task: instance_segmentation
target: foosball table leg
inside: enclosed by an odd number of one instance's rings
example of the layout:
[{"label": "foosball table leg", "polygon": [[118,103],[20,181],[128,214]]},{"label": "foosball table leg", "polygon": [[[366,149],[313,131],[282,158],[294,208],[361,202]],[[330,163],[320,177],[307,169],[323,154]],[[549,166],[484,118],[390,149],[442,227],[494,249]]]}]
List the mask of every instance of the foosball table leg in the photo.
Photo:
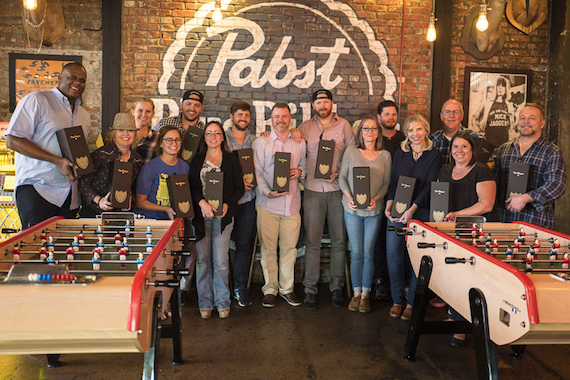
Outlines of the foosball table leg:
[{"label": "foosball table leg", "polygon": [[404,361],[412,361],[414,360],[426,312],[427,306],[429,303],[429,292],[428,287],[433,267],[433,263],[431,257],[427,256],[423,256],[421,262],[416,289],[416,293],[414,302],[412,315],[408,329],[408,333],[406,341]]},{"label": "foosball table leg", "polygon": [[160,338],[158,336],[159,324],[159,318],[161,311],[162,292],[156,292],[154,297],[153,308],[152,322],[151,343],[148,351],[144,355],[143,373],[142,378],[144,380],[154,380],[156,375],[157,362],[159,347]]},{"label": "foosball table leg", "polygon": [[[180,323],[180,313],[181,307],[179,299],[179,293],[177,288],[173,292],[171,299],[171,308],[172,312],[171,325],[171,330],[173,346],[173,356],[172,365],[180,365],[184,363],[182,356],[181,334]],[[177,264],[175,268],[176,270],[178,265]]]},{"label": "foosball table leg", "polygon": [[482,292],[478,289],[472,288],[469,292],[469,298],[471,311],[472,327],[476,357],[477,366],[479,379],[499,379],[498,374],[498,366],[497,362],[496,345],[490,340],[487,305],[485,298]]},{"label": "foosball table leg", "polygon": [[47,354],[47,364],[48,368],[56,368],[60,366],[61,366],[60,358],[60,354]]},{"label": "foosball table leg", "polygon": [[526,349],[526,345],[512,345],[511,348],[512,352],[511,356],[512,358],[517,360],[522,359],[524,353]]}]

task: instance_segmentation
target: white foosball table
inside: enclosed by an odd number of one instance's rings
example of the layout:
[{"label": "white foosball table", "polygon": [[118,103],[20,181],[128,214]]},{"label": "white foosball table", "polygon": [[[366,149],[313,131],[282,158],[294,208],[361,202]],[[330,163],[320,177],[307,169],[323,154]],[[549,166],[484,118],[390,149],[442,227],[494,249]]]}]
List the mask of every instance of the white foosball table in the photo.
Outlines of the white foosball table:
[{"label": "white foosball table", "polygon": [[178,276],[188,272],[177,267],[183,233],[181,220],[161,221],[114,215],[106,219],[66,219],[55,217],[27,229],[0,243],[0,354],[48,354],[48,366],[59,366],[59,354],[72,353],[91,353],[136,352],[145,353],[143,378],[153,378],[156,364],[157,334],[161,317],[170,299],[172,303],[172,324],[161,326],[161,337],[172,337],[174,347],[174,364],[181,364],[180,323],[178,309],[178,291],[173,291],[178,285]]},{"label": "white foosball table", "polygon": [[[414,271],[419,278],[411,322],[409,327],[405,359],[413,361],[420,335],[427,333],[444,333],[473,332],[479,374],[479,378],[498,378],[495,345],[514,345],[515,355],[521,355],[526,344],[570,344],[570,283],[568,279],[568,256],[563,254],[570,252],[570,236],[523,222],[511,223],[482,223],[471,226],[449,222],[427,223],[412,220],[402,232],[406,237],[407,248]],[[424,322],[424,316],[429,300],[428,287],[466,319],[471,325],[461,322]]]}]

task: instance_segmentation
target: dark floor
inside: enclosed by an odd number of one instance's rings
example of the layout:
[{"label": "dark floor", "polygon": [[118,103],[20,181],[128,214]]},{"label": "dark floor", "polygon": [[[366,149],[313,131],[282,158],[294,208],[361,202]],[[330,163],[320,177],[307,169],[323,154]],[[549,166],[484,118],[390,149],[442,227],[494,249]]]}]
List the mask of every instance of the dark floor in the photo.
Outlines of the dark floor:
[{"label": "dark floor", "polygon": [[[171,340],[161,341],[158,379],[477,379],[473,341],[469,335],[466,347],[459,349],[450,347],[450,335],[422,336],[414,363],[403,361],[407,322],[390,318],[388,314],[391,303],[373,301],[373,311],[367,314],[349,312],[347,308],[337,309],[332,307],[327,286],[322,286],[317,311],[309,311],[302,306],[295,308],[288,305],[279,297],[273,310],[261,307],[260,285],[255,284],[252,291],[254,303],[250,308],[241,308],[233,303],[229,320],[220,320],[215,313],[210,320],[200,320],[195,292],[183,309],[183,356],[185,364],[175,367],[170,364],[172,357]],[[0,379],[55,379],[59,380],[141,379],[143,354],[83,354],[62,356],[63,365],[55,369],[47,369],[45,355],[21,356],[0,356]],[[522,360],[511,360],[509,347],[498,347],[499,373],[501,379],[570,379],[570,373],[567,366],[570,358],[570,345],[555,346],[529,346]],[[435,320],[445,318],[445,310],[430,308],[428,317]]]}]

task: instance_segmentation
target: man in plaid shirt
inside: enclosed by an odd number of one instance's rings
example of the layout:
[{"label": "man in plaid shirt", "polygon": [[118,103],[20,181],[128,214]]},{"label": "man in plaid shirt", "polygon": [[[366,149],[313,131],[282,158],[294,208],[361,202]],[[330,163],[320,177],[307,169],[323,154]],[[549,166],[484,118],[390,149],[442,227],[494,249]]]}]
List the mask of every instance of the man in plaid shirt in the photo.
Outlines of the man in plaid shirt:
[{"label": "man in plaid shirt", "polygon": [[201,129],[204,129],[204,124],[200,119],[200,115],[203,110],[204,95],[200,91],[194,90],[188,90],[182,96],[180,104],[180,112],[178,116],[172,117],[167,117],[162,119],[155,125],[154,130],[158,132],[164,125],[172,125],[177,127],[181,134],[182,139],[190,126],[194,126]]},{"label": "man in plaid shirt", "polygon": [[[542,137],[541,133],[546,123],[542,107],[533,103],[527,103],[520,113],[518,127],[520,136],[500,146],[495,161],[494,170],[498,191],[497,207],[499,212],[499,220],[503,222],[523,221],[548,228],[553,230],[555,224],[554,211],[554,202],[564,194],[566,187],[566,170],[561,150],[553,143]],[[518,162],[530,165],[529,192],[507,198],[507,189],[510,162]]]},{"label": "man in plaid shirt", "polygon": [[451,140],[460,130],[469,133],[472,138],[477,142],[477,139],[482,137],[479,133],[465,128],[461,125],[464,117],[463,105],[459,101],[452,99],[448,99],[443,105],[440,113],[440,117],[444,125],[443,129],[437,131],[431,134],[429,137],[433,142],[433,148],[438,150],[442,155],[443,160],[442,165],[449,165],[449,160],[451,144]]}]

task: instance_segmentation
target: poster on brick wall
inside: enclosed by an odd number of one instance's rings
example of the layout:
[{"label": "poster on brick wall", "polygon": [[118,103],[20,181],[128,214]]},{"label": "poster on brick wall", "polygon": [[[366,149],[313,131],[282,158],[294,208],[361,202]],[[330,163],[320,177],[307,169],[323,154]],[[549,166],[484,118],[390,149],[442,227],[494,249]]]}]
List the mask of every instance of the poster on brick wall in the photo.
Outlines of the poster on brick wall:
[{"label": "poster on brick wall", "polygon": [[388,49],[367,20],[362,18],[347,2],[326,0],[271,2],[221,0],[221,8],[216,9],[214,1],[205,3],[174,32],[172,42],[161,54],[161,74],[157,86],[157,95],[152,97],[157,107],[154,123],[165,116],[178,116],[181,97],[185,90],[194,89],[204,93],[204,110],[201,115],[202,120],[227,120],[230,105],[237,100],[247,101],[252,107],[251,131],[257,134],[270,129],[270,110],[276,102],[288,102],[292,113],[292,128],[311,117],[311,93],[324,87],[333,93],[336,112],[351,123],[370,113],[381,100],[393,100],[398,87],[396,76],[389,64]]},{"label": "poster on brick wall", "polygon": [[465,72],[465,96],[464,103],[466,107],[464,124],[470,129],[481,133],[487,141],[496,147],[507,141],[511,140],[518,136],[518,118],[521,110],[529,100],[530,95],[532,74],[530,70],[490,69],[484,68],[466,67]]},{"label": "poster on brick wall", "polygon": [[82,63],[82,56],[61,55],[31,54],[9,53],[9,83],[10,105],[10,112],[13,112],[19,100],[28,94],[35,91],[49,91],[58,85],[58,78],[62,68],[65,64],[73,62]]}]

